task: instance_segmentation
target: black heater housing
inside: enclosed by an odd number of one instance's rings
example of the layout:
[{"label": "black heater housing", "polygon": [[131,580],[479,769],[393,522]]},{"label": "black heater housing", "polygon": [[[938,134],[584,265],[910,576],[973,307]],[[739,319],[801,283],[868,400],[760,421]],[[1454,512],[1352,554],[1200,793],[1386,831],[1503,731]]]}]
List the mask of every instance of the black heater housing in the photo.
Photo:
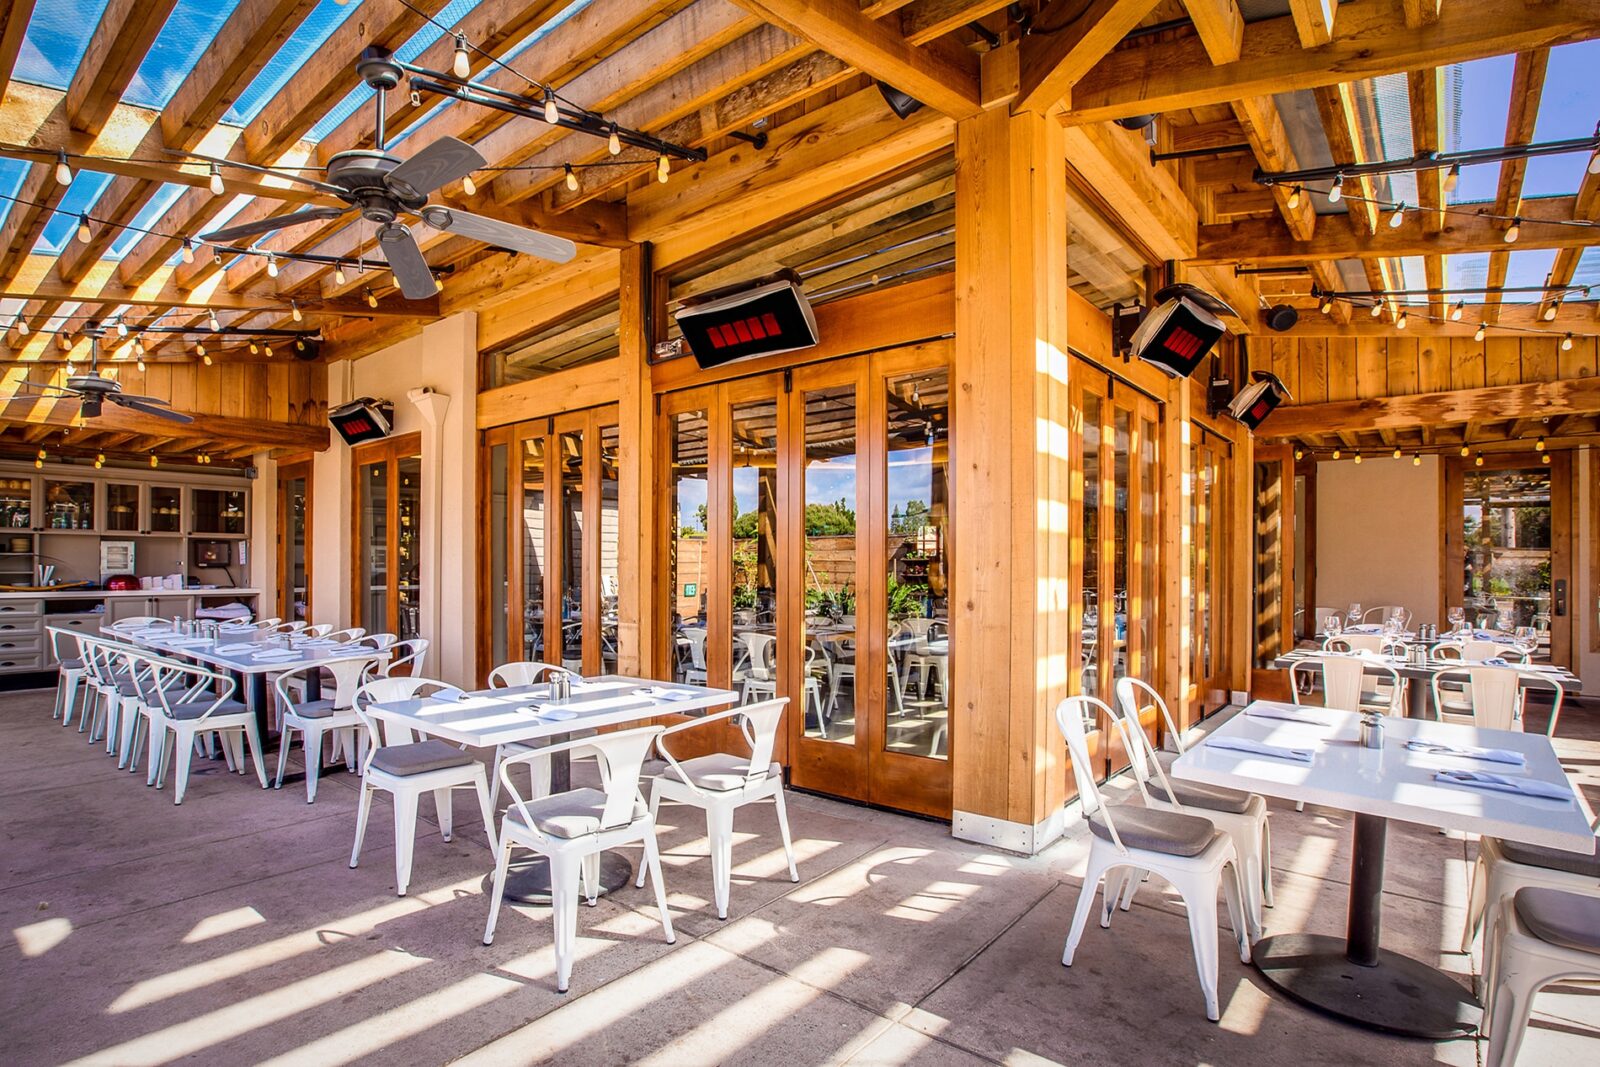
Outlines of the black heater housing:
[{"label": "black heater housing", "polygon": [[699,366],[707,368],[750,357],[776,354],[814,346],[818,340],[815,318],[795,272],[785,271],[748,285],[715,291],[680,308],[674,315],[684,338]]},{"label": "black heater housing", "polygon": [[1254,371],[1252,375],[1253,382],[1238,393],[1227,406],[1228,415],[1253,431],[1279,406],[1287,399],[1293,399],[1280,379],[1269,371]]},{"label": "black heater housing", "polygon": [[1192,285],[1178,284],[1163,288],[1155,294],[1156,305],[1132,336],[1133,354],[1175,378],[1189,378],[1226,331],[1218,315],[1237,316],[1236,312],[1224,302]]},{"label": "black heater housing", "polygon": [[387,437],[393,431],[393,407],[390,401],[377,401],[369,397],[363,397],[340,406],[329,412],[329,422],[347,444],[352,445]]}]

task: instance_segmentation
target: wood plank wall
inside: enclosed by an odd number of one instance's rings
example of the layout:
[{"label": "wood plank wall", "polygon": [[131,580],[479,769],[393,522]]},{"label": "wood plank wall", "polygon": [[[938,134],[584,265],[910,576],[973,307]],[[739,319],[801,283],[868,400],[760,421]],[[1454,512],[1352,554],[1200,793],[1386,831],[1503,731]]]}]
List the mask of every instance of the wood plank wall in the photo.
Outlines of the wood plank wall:
[{"label": "wood plank wall", "polygon": [[1251,368],[1271,370],[1286,384],[1296,405],[1591,377],[1600,369],[1596,337],[1574,337],[1571,350],[1562,351],[1560,337],[1487,337],[1482,343],[1466,338],[1396,336],[1387,338],[1307,337],[1251,338]]},{"label": "wood plank wall", "polygon": [[[325,422],[327,406],[327,365],[303,362],[286,357],[280,362],[220,363],[209,367],[196,362],[151,362],[143,373],[133,364],[102,364],[102,372],[113,373],[126,392],[165,399],[178,411],[317,426]],[[19,377],[37,385],[60,384],[66,379],[62,363],[29,368],[20,376],[13,373],[20,368],[13,364],[0,379],[0,408],[8,401],[20,406],[30,402],[22,398],[12,399]]]}]

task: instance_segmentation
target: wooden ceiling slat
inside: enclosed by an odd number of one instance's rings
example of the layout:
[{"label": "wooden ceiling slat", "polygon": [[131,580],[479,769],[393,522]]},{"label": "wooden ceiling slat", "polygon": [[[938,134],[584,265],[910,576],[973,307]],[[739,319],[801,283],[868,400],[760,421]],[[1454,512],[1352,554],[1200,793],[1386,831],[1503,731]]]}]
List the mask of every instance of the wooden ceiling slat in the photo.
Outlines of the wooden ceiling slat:
[{"label": "wooden ceiling slat", "polygon": [[10,82],[25,34],[35,6],[35,0],[10,0],[0,14],[0,98],[4,97]]},{"label": "wooden ceiling slat", "polygon": [[1059,28],[1052,26],[1052,33],[1024,37],[1020,50],[1020,84],[1014,110],[1047,111],[1075,89],[1076,84],[1144,18],[1155,5],[1155,0],[1093,0],[1072,22]]}]

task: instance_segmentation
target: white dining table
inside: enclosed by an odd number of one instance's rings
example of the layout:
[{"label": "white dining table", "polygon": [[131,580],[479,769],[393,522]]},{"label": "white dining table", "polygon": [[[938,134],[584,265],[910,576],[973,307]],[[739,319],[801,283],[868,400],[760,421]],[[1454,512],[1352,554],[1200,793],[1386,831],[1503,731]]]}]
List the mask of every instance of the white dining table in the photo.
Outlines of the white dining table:
[{"label": "white dining table", "polygon": [[[1367,747],[1359,740],[1362,716],[1356,713],[1256,700],[1173,762],[1172,778],[1345,810],[1354,813],[1352,864],[1345,937],[1290,932],[1262,939],[1252,950],[1253,962],[1271,984],[1300,1002],[1370,1029],[1438,1040],[1473,1033],[1480,1013],[1469,989],[1436,968],[1379,946],[1387,825],[1389,819],[1587,853],[1597,848],[1588,807],[1569,781],[1547,736],[1398,717],[1384,717],[1382,747]],[[1464,769],[1536,779],[1564,791],[1561,800],[1488,790],[1436,779],[1437,773]],[[1521,753],[1522,765],[1411,750],[1406,744],[1412,740],[1459,749],[1473,747]],[[1228,749],[1215,743],[1228,738],[1311,751],[1310,763]]]},{"label": "white dining table", "polygon": [[[664,715],[702,712],[738,702],[737,691],[619,675],[572,679],[569,697],[557,700],[549,683],[468,692],[461,699],[419,698],[373,704],[367,709],[375,718],[422,734],[471,747],[492,749],[503,744],[544,740],[557,741],[580,731],[642,723]],[[550,903],[548,868],[543,857],[533,856],[511,862],[503,897],[523,903]],[[614,891],[632,880],[632,864],[618,852],[602,853],[600,880],[602,891]],[[551,758],[551,792],[556,793],[570,789],[569,759],[564,751]]]}]

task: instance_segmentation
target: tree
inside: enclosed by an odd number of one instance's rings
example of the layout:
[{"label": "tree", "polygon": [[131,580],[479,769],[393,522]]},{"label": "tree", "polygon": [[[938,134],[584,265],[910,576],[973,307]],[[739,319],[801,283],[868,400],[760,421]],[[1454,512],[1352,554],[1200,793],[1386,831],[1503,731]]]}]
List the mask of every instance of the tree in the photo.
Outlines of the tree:
[{"label": "tree", "polygon": [[903,511],[897,507],[891,515],[890,533],[910,536],[915,535],[922,526],[927,525],[930,507],[919,498],[908,501]]},{"label": "tree", "polygon": [[837,536],[854,534],[856,527],[856,514],[843,497],[831,504],[807,504],[805,511],[805,531],[807,536]]}]

